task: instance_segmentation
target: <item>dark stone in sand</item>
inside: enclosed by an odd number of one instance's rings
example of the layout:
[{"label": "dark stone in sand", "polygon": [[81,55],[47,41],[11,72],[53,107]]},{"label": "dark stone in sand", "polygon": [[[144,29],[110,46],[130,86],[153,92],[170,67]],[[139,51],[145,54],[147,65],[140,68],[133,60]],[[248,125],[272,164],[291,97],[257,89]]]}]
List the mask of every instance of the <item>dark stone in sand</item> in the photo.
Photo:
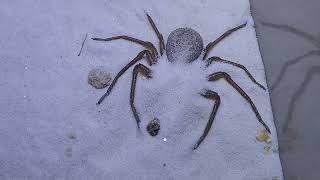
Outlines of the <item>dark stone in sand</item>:
[{"label": "dark stone in sand", "polygon": [[156,136],[158,133],[160,129],[160,122],[159,120],[155,118],[156,119],[151,120],[148,124],[147,126],[147,130],[151,136]]}]

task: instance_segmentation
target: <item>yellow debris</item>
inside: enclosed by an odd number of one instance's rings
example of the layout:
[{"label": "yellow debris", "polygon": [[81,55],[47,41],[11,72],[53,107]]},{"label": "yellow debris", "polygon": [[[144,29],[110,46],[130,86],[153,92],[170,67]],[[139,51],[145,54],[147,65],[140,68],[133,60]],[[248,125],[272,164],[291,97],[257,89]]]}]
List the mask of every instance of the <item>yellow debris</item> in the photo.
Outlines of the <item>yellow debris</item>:
[{"label": "yellow debris", "polygon": [[257,140],[261,142],[265,142],[269,144],[272,142],[271,138],[268,132],[266,132],[268,131],[264,129],[260,131],[260,132],[256,137]]}]

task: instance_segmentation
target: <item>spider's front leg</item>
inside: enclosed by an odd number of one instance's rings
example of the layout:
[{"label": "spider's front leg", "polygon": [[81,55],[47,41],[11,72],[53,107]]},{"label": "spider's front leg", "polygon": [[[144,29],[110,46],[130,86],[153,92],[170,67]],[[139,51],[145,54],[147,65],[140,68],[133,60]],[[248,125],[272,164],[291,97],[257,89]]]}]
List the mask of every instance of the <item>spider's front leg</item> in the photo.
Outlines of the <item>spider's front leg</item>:
[{"label": "spider's front leg", "polygon": [[[155,61],[157,61],[158,53],[157,49],[155,47],[152,43],[148,41],[144,41],[136,38],[124,35],[119,35],[121,36],[115,36],[107,38],[92,38],[92,40],[99,41],[110,41],[122,39],[127,41],[135,43],[141,45],[150,51],[153,59]],[[159,31],[151,17],[148,13],[146,13],[148,20],[157,36],[159,40],[160,54],[162,57],[163,52],[165,49],[165,45],[164,40],[162,35]]]},{"label": "spider's front leg", "polygon": [[158,54],[157,50],[154,45],[150,42],[141,40],[139,39],[124,35],[119,35],[121,36],[115,36],[107,38],[92,38],[92,40],[99,41],[110,41],[122,39],[128,41],[141,45],[150,51],[152,56],[153,61],[157,61],[157,58]]},{"label": "spider's front leg", "polygon": [[148,79],[152,77],[151,74],[151,70],[149,68],[142,64],[139,64],[134,67],[132,81],[131,88],[130,99],[130,103],[132,111],[137,123],[138,128],[140,128],[140,119],[138,115],[138,113],[134,105],[135,93],[137,77],[138,73],[140,73]]},{"label": "spider's front leg", "polygon": [[242,24],[238,26],[228,30],[215,40],[209,43],[204,50],[204,53],[203,60],[205,60],[209,53],[211,49],[221,41],[232,34],[233,33],[240,29],[244,28],[245,27],[247,23],[243,23],[245,24]]},{"label": "spider's front leg", "polygon": [[115,85],[117,81],[124,73],[125,72],[132,66],[139,61],[142,60],[145,55],[146,55],[147,59],[147,61],[150,66],[156,62],[154,61],[153,60],[151,54],[148,50],[143,50],[131,61],[123,68],[121,69],[115,77],[107,90],[107,92],[101,97],[97,103],[97,104],[101,104],[104,99],[111,93],[111,91]]},{"label": "spider's front leg", "polygon": [[222,78],[226,80],[231,86],[237,90],[239,94],[245,98],[247,102],[251,105],[251,107],[255,114],[258,120],[271,135],[271,132],[269,128],[262,119],[255,105],[251,99],[239,85],[234,81],[233,80],[228,73],[224,72],[217,72],[208,76],[208,81],[213,81],[213,82],[218,80]]},{"label": "spider's front leg", "polygon": [[165,44],[164,41],[163,36],[159,31],[151,17],[148,13],[146,13],[148,20],[157,36],[159,41],[160,53],[161,57],[163,55],[163,51],[167,48],[165,48]]}]

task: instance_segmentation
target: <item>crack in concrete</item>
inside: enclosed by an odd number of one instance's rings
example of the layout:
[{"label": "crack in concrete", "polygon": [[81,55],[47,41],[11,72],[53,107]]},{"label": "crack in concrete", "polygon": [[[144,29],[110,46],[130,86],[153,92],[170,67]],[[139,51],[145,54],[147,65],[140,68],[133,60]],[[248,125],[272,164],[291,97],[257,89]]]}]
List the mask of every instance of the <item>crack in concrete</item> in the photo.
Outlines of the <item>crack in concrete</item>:
[{"label": "crack in concrete", "polygon": [[320,66],[313,66],[315,67],[311,67],[308,71],[307,74],[304,79],[302,83],[296,92],[294,93],[292,98],[291,99],[289,106],[287,117],[282,128],[282,132],[285,133],[288,128],[290,123],[292,120],[292,116],[295,108],[296,102],[302,95],[305,91],[307,89],[308,85],[311,81],[314,75],[319,73],[320,75]]}]

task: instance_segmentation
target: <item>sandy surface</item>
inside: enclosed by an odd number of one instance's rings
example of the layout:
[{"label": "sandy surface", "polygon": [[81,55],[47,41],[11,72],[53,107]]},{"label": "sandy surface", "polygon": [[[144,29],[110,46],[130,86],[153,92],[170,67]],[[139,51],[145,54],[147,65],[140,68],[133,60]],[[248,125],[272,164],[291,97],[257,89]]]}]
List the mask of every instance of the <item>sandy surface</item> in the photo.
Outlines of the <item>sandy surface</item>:
[{"label": "sandy surface", "polygon": [[[1,179],[224,179],[262,179],[283,178],[278,153],[278,148],[268,91],[264,91],[250,81],[243,71],[229,65],[215,64],[206,70],[200,59],[188,65],[169,63],[165,56],[161,57],[158,64],[152,67],[153,78],[148,80],[138,77],[136,100],[136,105],[142,121],[141,132],[137,131],[136,124],[129,105],[130,84],[132,76],[131,68],[119,81],[110,96],[99,106],[94,105],[105,90],[96,90],[86,83],[88,73],[94,66],[106,66],[114,76],[122,67],[143,48],[139,46],[122,41],[110,43],[91,41],[91,37],[106,37],[122,34],[133,36],[159,44],[147,21],[144,11],[149,12],[166,39],[171,31],[180,27],[191,27],[201,34],[205,44],[215,39],[225,31],[244,22],[248,22],[247,27],[239,31],[218,45],[210,55],[215,55],[244,64],[259,82],[266,86],[265,75],[247,0],[209,1],[203,0],[199,2],[189,1],[92,1],[87,0],[79,1],[32,1],[25,2],[4,0],[0,6],[0,19],[2,23],[0,37],[0,94],[0,175]],[[262,117],[271,129],[273,142],[270,146],[257,141],[255,137],[263,128],[257,120],[249,105],[232,87],[222,80],[215,83],[206,81],[206,76],[217,71],[227,71],[253,99]],[[221,105],[210,133],[197,150],[191,149],[202,133],[214,104],[198,94],[203,88],[217,91],[221,97]],[[148,122],[155,117],[160,120],[161,128],[158,136],[154,137],[149,136],[145,129]],[[77,56],[86,32],[88,36],[81,56]]]}]

